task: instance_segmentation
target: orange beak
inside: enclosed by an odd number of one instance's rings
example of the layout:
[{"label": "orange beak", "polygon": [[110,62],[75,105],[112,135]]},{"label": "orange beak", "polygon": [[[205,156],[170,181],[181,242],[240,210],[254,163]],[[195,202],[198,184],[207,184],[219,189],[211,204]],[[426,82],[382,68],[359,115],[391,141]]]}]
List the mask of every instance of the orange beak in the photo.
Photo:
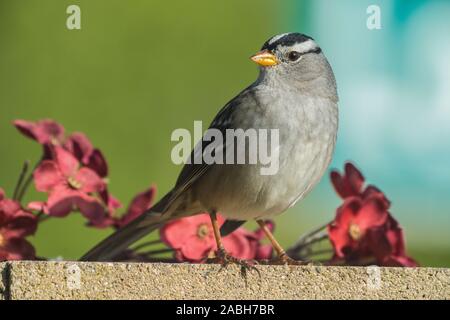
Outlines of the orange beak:
[{"label": "orange beak", "polygon": [[264,66],[264,67],[278,65],[279,61],[274,54],[267,50],[264,50],[257,53],[251,57],[252,62],[253,61],[259,65]]}]

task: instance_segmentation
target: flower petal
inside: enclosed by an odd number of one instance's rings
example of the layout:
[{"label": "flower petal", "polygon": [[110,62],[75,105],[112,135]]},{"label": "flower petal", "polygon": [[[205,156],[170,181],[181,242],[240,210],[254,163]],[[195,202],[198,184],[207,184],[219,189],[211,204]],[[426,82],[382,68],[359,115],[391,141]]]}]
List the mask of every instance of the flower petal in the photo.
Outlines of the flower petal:
[{"label": "flower petal", "polygon": [[31,122],[23,120],[15,120],[13,123],[16,128],[23,134],[31,139],[35,140],[41,144],[48,144],[59,145],[64,139],[64,127],[58,123],[52,120],[48,119],[44,119],[36,122]]},{"label": "flower petal", "polygon": [[45,202],[39,201],[33,201],[29,203],[28,202],[27,209],[34,211],[43,212],[48,214],[48,210],[47,205]]},{"label": "flower petal", "polygon": [[79,163],[77,159],[69,152],[60,147],[56,147],[54,150],[55,154],[55,159],[57,163],[60,170],[65,177],[70,177],[75,175],[79,167]]},{"label": "flower petal", "polygon": [[99,149],[95,149],[91,154],[88,160],[87,165],[87,166],[96,172],[99,176],[103,178],[107,176],[108,174],[108,166],[105,158],[104,157],[102,153]]},{"label": "flower petal", "polygon": [[405,256],[406,254],[406,248],[403,230],[402,229],[397,221],[390,215],[389,214],[386,233],[385,233],[387,240],[391,246],[394,253],[394,255],[401,256]]},{"label": "flower petal", "polygon": [[31,260],[35,259],[35,250],[33,246],[29,242],[22,238],[13,238],[7,240],[5,245],[0,249],[0,260]]},{"label": "flower petal", "polygon": [[106,214],[105,209],[101,203],[95,198],[84,194],[80,192],[78,197],[75,198],[75,202],[76,206],[82,215],[86,217],[88,220],[94,224],[100,224],[104,218]]},{"label": "flower petal", "polygon": [[33,173],[35,184],[36,189],[41,192],[48,192],[59,185],[63,184],[65,180],[56,162],[51,160],[44,160]]},{"label": "flower petal", "polygon": [[360,199],[356,197],[348,197],[344,202],[336,211],[336,215],[334,223],[345,229],[348,229],[350,224],[355,218],[357,214],[361,208],[362,204]]},{"label": "flower petal", "polygon": [[344,170],[345,172],[345,176],[352,191],[357,194],[361,194],[360,193],[364,184],[365,179],[361,172],[351,163],[346,163],[345,166]]},{"label": "flower petal", "polygon": [[4,199],[5,197],[5,193],[3,189],[1,187],[0,190],[0,201]]},{"label": "flower petal", "polygon": [[382,225],[386,222],[388,217],[388,213],[386,209],[385,202],[380,198],[376,196],[372,196],[364,201],[362,206],[358,212],[354,222],[361,228],[362,233],[371,228],[378,227]]},{"label": "flower petal", "polygon": [[105,185],[102,179],[92,170],[88,168],[84,167],[83,167],[76,173],[75,177],[74,177],[76,181],[80,183],[81,186],[79,190],[86,193],[98,192],[102,191],[105,187]]},{"label": "flower petal", "polygon": [[375,196],[381,199],[385,204],[386,208],[389,208],[390,206],[390,202],[382,191],[376,187],[372,185],[368,185],[364,191],[363,190],[362,197],[364,199],[366,199],[370,197]]},{"label": "flower petal", "polygon": [[[197,236],[199,226],[206,225],[209,229],[208,238],[213,238],[213,232],[209,214],[205,213],[197,215],[178,219],[168,223],[160,229],[160,236],[162,241],[169,246],[175,249],[178,249],[182,247],[189,237],[193,236]],[[217,217],[219,225],[224,222],[224,218],[219,215]]]},{"label": "flower petal", "polygon": [[351,245],[352,241],[352,240],[348,232],[348,229],[334,225],[331,224],[327,226],[328,236],[329,234],[329,239],[332,245],[336,256],[340,258],[342,258],[345,256],[344,249],[350,245]]},{"label": "flower petal", "polygon": [[17,211],[21,209],[21,208],[20,204],[16,201],[11,199],[5,199],[1,201],[0,202],[0,212],[3,212],[7,220],[12,219]]},{"label": "flower petal", "polygon": [[66,149],[72,153],[79,161],[86,165],[87,165],[90,157],[94,149],[92,144],[88,138],[84,133],[79,132],[75,132],[70,135],[67,140],[65,144]]},{"label": "flower petal", "polygon": [[104,217],[94,220],[92,220],[88,221],[87,225],[98,229],[103,229],[111,227],[116,225],[116,220],[112,218],[108,215],[104,215]]},{"label": "flower petal", "polygon": [[14,215],[8,222],[4,227],[9,238],[24,237],[34,234],[37,228],[37,218],[32,214],[28,212],[21,210],[17,210]]},{"label": "flower petal", "polygon": [[415,260],[407,256],[392,256],[388,258],[382,263],[383,266],[394,267],[418,267],[419,265]]},{"label": "flower petal", "polygon": [[195,235],[197,231],[196,227],[189,219],[185,218],[181,218],[170,222],[164,225],[160,230],[160,237],[163,242],[170,247],[176,249],[180,249],[190,236]]},{"label": "flower petal", "polygon": [[35,123],[24,120],[19,119],[14,121],[13,120],[13,124],[21,133],[29,138],[30,138],[37,141],[36,132],[36,127]]},{"label": "flower petal", "polygon": [[[255,248],[250,245],[250,240],[246,236],[247,232],[244,228],[239,228],[233,232],[222,239],[224,246],[228,253],[234,257],[242,259],[254,259],[256,255],[256,250],[251,250]],[[213,247],[217,250],[216,246]]]},{"label": "flower petal", "polygon": [[147,210],[151,208],[156,192],[156,188],[153,186],[145,191],[137,195],[132,201],[126,213],[122,218],[119,225],[123,226],[129,223],[138,217],[142,214]]},{"label": "flower petal", "polygon": [[268,245],[260,245],[257,250],[255,258],[257,260],[269,260],[272,258],[273,254],[273,248],[271,245],[267,244]]},{"label": "flower petal", "polygon": [[330,178],[333,186],[337,194],[342,198],[346,198],[352,196],[359,196],[364,183],[364,178],[360,171],[351,163],[346,163],[344,170],[344,175],[342,175],[337,171],[333,170],[330,174]]},{"label": "flower petal", "polygon": [[48,211],[47,215],[58,217],[64,217],[68,215],[68,214],[76,209],[76,200],[79,196],[79,193],[66,187],[61,186],[54,189],[50,194],[47,201]]},{"label": "flower petal", "polygon": [[201,239],[195,235],[190,235],[182,245],[180,249],[181,252],[186,259],[190,261],[200,261],[207,257],[208,253],[213,250],[215,242],[210,240],[212,239],[208,237]]}]

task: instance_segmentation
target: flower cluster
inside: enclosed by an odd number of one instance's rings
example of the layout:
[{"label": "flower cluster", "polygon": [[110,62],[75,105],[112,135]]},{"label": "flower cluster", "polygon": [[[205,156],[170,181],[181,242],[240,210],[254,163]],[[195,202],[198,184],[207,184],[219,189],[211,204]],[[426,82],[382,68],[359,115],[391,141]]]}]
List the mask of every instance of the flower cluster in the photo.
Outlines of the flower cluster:
[{"label": "flower cluster", "polygon": [[379,189],[371,185],[364,187],[365,179],[359,170],[348,162],[345,166],[345,171],[342,175],[336,171],[331,172],[331,181],[337,193],[345,202],[337,209],[335,220],[328,225],[328,234],[334,250],[335,256],[333,260],[338,263],[342,259],[348,264],[361,264],[374,263],[385,266],[416,266],[417,264],[414,260],[406,255],[404,236],[403,232],[398,223],[389,212],[390,202]]},{"label": "flower cluster", "polygon": [[17,120],[13,123],[21,133],[42,145],[44,150],[42,159],[33,174],[36,189],[41,192],[45,192],[49,195],[46,202],[30,202],[27,207],[31,210],[38,211],[50,216],[59,217],[66,217],[70,212],[78,211],[88,219],[88,225],[99,228],[113,226],[118,228],[128,223],[151,207],[156,188],[152,187],[136,196],[123,216],[117,217],[116,210],[122,207],[121,202],[111,195],[107,187],[108,166],[102,152],[94,146],[85,134],[76,132],[66,136],[64,127],[58,123],[52,120],[45,119],[37,122],[30,122],[22,120]]}]

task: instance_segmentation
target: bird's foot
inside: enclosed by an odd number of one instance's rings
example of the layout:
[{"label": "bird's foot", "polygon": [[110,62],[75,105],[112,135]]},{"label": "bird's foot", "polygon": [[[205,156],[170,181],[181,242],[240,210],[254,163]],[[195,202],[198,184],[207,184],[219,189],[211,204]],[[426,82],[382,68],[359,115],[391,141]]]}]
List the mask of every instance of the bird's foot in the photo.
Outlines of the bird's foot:
[{"label": "bird's foot", "polygon": [[311,265],[311,263],[312,262],[308,261],[295,260],[291,258],[286,254],[285,253],[281,255],[273,261],[273,264],[282,265]]},{"label": "bird's foot", "polygon": [[207,262],[220,264],[222,267],[221,269],[225,268],[231,264],[234,264],[240,266],[241,270],[241,275],[246,276],[247,271],[257,271],[259,275],[259,270],[253,265],[258,263],[257,262],[253,260],[249,260],[249,261],[233,257],[224,250],[220,249],[216,251],[216,256],[208,260]]}]

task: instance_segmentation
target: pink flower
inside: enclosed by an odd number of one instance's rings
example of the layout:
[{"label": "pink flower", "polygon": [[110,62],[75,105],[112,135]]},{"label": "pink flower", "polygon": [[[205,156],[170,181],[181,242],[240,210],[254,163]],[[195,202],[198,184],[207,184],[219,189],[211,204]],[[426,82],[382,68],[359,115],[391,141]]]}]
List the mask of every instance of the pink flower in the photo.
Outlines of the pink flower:
[{"label": "pink flower", "polygon": [[[181,261],[201,262],[208,257],[211,252],[217,250],[217,247],[209,215],[207,214],[200,214],[194,216],[183,218],[170,222],[160,229],[160,234],[162,241],[170,247],[176,250],[176,258]],[[224,246],[228,253],[237,258],[244,259],[265,259],[270,257],[272,252],[268,247],[260,245],[261,234],[257,232],[253,233],[248,231],[243,228],[238,228],[237,230],[222,239]],[[218,220],[220,226],[224,223],[224,218],[218,215]]]},{"label": "pink flower", "polygon": [[[34,172],[35,185],[37,190],[43,192],[48,192],[49,196],[47,201],[43,207],[45,213],[54,216],[62,217],[77,209],[90,220],[94,221],[101,218],[104,214],[104,208],[98,199],[93,196],[105,189],[105,185],[101,178],[92,170],[86,167],[80,167],[80,163],[72,154],[60,147],[55,147],[54,152],[54,160],[44,160]],[[31,207],[36,207],[38,204],[32,202]]]},{"label": "pink flower", "polygon": [[25,238],[27,236],[35,233],[37,226],[37,220],[34,215],[22,209],[18,202],[10,199],[6,199],[4,192],[1,188],[0,191],[0,261],[8,260],[35,259],[35,251],[33,247]]}]

